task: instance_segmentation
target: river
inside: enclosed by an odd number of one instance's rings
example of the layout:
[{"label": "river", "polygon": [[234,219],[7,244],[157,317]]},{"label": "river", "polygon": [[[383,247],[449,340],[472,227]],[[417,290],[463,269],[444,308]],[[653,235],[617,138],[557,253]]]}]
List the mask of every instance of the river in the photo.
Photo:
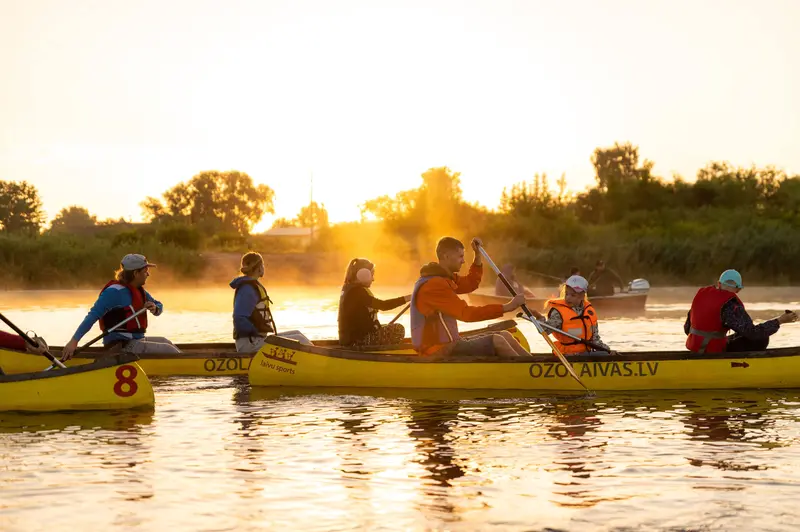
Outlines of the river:
[{"label": "river", "polygon": [[[250,389],[245,379],[226,377],[180,378],[154,379],[156,407],[153,412],[29,414],[0,414],[0,530],[263,530],[795,530],[800,515],[796,500],[800,487],[800,390],[604,393],[588,398],[530,393],[372,390]],[[178,342],[230,341],[231,289],[157,290],[152,293],[165,304],[165,314],[151,320],[150,331]],[[604,341],[621,351],[681,349],[684,339],[682,325],[694,288],[654,289],[644,317],[600,320]],[[24,329],[33,329],[54,345],[64,345],[92,302],[96,291],[2,292],[0,310]],[[300,329],[311,339],[334,337],[338,289],[275,288],[271,292],[279,328]],[[800,305],[800,288],[750,288],[741,293],[752,315],[763,320]],[[800,345],[800,325],[787,325],[774,337],[773,346]],[[521,325],[536,352],[545,350],[531,326]],[[402,295],[404,288],[375,289],[379,297]]]}]

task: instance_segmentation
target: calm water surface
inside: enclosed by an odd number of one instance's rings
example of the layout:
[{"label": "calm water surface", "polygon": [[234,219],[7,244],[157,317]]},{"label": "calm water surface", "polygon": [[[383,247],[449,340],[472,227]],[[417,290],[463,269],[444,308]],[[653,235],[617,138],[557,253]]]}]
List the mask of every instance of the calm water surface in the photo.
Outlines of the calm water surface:
[{"label": "calm water surface", "polygon": [[[107,529],[142,530],[352,530],[796,530],[800,517],[800,390],[673,392],[599,394],[593,398],[513,392],[398,391],[353,389],[250,389],[242,378],[175,378],[155,380],[156,411],[126,413],[0,414],[0,530]],[[230,341],[231,290],[156,291],[167,312],[151,321],[151,332],[180,341]],[[680,349],[684,340],[681,328],[693,289],[658,290],[643,318],[602,320],[603,339],[620,350]],[[24,328],[36,330],[55,346],[66,342],[96,294],[92,291],[2,292],[0,310]],[[272,290],[279,327],[301,329],[312,339],[335,335],[337,289],[310,291],[288,288]],[[800,304],[800,289],[750,289],[742,293],[752,314],[763,320]],[[800,325],[786,326],[773,343],[778,346],[800,345]],[[545,350],[532,329],[523,326],[536,351]],[[404,293],[398,289],[375,292],[386,297]]]}]

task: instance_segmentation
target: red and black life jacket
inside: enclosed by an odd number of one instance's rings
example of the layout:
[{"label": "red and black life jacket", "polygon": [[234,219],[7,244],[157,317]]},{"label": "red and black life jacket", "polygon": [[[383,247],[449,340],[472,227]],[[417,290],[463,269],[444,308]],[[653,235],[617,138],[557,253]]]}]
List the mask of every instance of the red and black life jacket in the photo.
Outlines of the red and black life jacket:
[{"label": "red and black life jacket", "polygon": [[690,351],[700,353],[720,353],[726,351],[727,341],[726,336],[729,330],[723,326],[721,314],[722,307],[731,300],[735,299],[741,302],[735,293],[719,289],[713,286],[709,286],[699,289],[692,302],[690,313],[690,332],[685,345]]},{"label": "red and black life jacket", "polygon": [[[115,280],[113,280],[106,284],[101,293],[105,290],[112,286],[118,285],[128,290],[131,295],[132,300],[132,304],[126,307],[115,308],[109,311],[99,320],[100,328],[104,332],[132,315],[143,308],[146,302],[145,292],[142,287],[133,287]],[[147,313],[146,312],[137,316],[115,331],[145,334],[147,326]]]}]

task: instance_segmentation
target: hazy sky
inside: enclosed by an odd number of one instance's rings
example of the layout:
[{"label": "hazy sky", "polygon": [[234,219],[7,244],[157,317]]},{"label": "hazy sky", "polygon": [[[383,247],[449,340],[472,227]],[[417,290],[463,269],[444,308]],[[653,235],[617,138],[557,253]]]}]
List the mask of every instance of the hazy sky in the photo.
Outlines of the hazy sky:
[{"label": "hazy sky", "polygon": [[82,204],[101,217],[140,217],[139,202],[205,169],[239,169],[275,189],[278,215],[293,216],[308,199],[309,175],[314,174],[314,197],[327,205],[334,221],[358,218],[358,205],[370,197],[418,186],[421,171],[442,164],[461,172],[465,197],[495,207],[503,187],[545,170],[555,179],[565,171],[571,188],[581,190],[593,180],[590,156],[594,148],[628,140],[640,146],[642,156],[655,160],[657,173],[667,177],[676,171],[690,178],[709,160],[776,166],[800,173],[800,1],[622,0],[522,1],[418,0],[157,0],[0,0],[0,180],[28,180],[38,187],[49,215],[70,204]]}]

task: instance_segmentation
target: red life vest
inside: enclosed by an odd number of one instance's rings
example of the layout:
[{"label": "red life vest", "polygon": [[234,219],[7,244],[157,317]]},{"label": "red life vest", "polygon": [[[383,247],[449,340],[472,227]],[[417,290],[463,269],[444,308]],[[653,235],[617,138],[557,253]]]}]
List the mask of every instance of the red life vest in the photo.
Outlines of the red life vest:
[{"label": "red life vest", "polygon": [[732,299],[742,302],[735,293],[719,289],[713,286],[700,288],[694,298],[690,310],[690,332],[685,345],[690,351],[698,353],[718,353],[725,352],[727,343],[726,335],[729,329],[725,328],[722,322],[721,311],[723,306]]},{"label": "red life vest", "polygon": [[[115,285],[121,286],[128,290],[131,295],[132,300],[132,304],[127,307],[121,308],[115,308],[109,311],[99,320],[100,328],[104,332],[132,315],[143,308],[146,301],[145,292],[142,287],[132,287],[115,280],[113,280],[106,284],[101,293],[108,288]],[[133,333],[145,333],[147,326],[147,314],[145,311],[115,331]]]}]

